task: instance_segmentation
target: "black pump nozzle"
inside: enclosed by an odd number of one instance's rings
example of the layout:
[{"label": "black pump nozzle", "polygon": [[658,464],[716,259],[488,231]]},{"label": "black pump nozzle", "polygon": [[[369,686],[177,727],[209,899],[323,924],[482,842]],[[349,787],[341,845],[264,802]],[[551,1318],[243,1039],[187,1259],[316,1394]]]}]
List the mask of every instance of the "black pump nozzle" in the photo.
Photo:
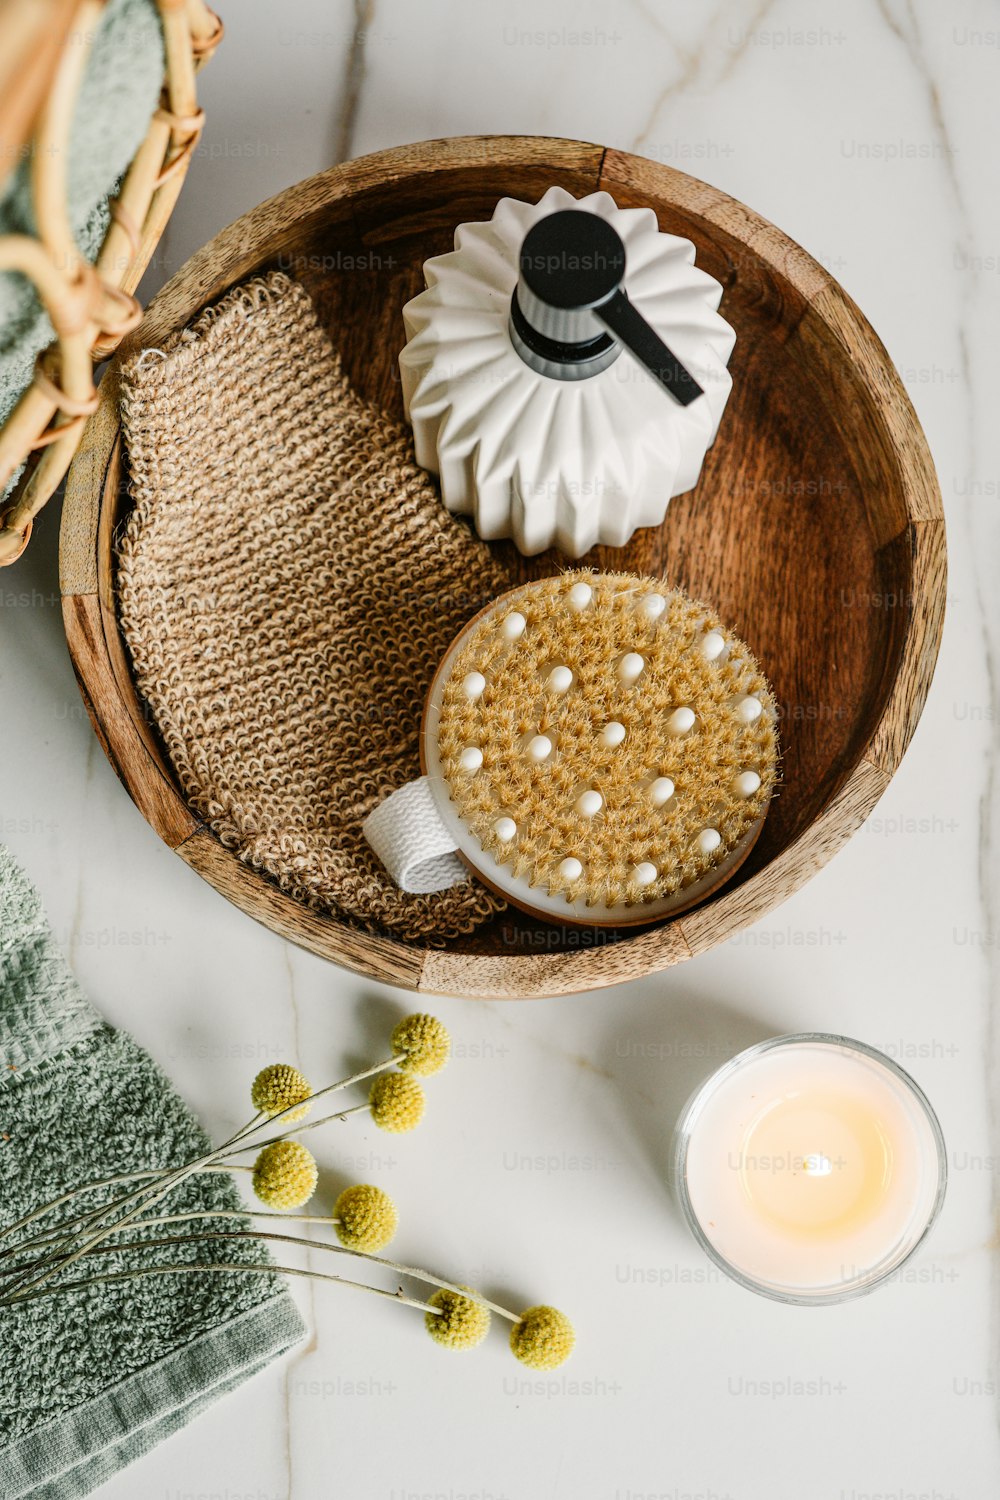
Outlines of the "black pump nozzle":
[{"label": "black pump nozzle", "polygon": [[701,386],[633,305],[623,287],[626,257],[623,240],[607,220],[587,210],[572,209],[555,212],[538,221],[525,237],[520,254],[520,275],[511,306],[511,335],[519,354],[532,368],[555,378],[584,379],[608,367],[625,346],[681,406],[686,406],[703,394]]}]

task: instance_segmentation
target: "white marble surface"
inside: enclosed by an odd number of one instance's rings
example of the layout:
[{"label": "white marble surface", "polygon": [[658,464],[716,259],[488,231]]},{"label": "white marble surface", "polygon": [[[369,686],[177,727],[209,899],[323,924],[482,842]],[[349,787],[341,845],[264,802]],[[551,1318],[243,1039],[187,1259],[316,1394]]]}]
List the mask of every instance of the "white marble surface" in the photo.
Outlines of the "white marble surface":
[{"label": "white marble surface", "polygon": [[[827,869],[754,931],[665,977],[585,997],[518,1005],[440,1002],[461,1056],[430,1088],[427,1123],[398,1143],[356,1124],[321,1147],[330,1185],[357,1175],[382,1181],[399,1199],[402,1254],[521,1304],[550,1299],[573,1314],[580,1339],[572,1364],[536,1387],[507,1353],[500,1332],[472,1356],[448,1356],[429,1343],[417,1313],[334,1289],[299,1294],[312,1331],[308,1343],[105,1488],[107,1499],[344,1500],[682,1500],[985,1500],[1000,1487],[997,1240],[998,1062],[996,715],[1000,616],[994,583],[998,552],[997,323],[1000,220],[996,157],[1000,8],[987,0],[806,0],[459,3],[455,0],[301,0],[281,7],[245,0],[224,7],[229,39],[203,79],[209,129],[148,290],[236,213],[342,156],[433,135],[501,130],[575,135],[644,152],[716,182],[783,227],[831,268],[866,311],[905,377],[937,460],[949,523],[950,605],[938,674],[915,743],[874,817]],[[407,1000],[301,954],[232,909],[157,841],[118,784],[88,726],[67,661],[56,598],[55,523],[48,519],[25,560],[1,577],[0,754],[5,771],[0,830],[36,880],[81,978],[109,1017],[138,1035],[218,1136],[243,1118],[247,1079],[263,1060],[300,1059],[317,1079],[371,1055]],[[832,1310],[795,1310],[752,1297],[712,1272],[673,1215],[662,1184],[671,1114],[696,1074],[762,1034],[830,1027],[884,1047],[907,1063],[937,1105],[949,1144],[953,1177],[941,1223],[911,1272],[870,1298]]]}]

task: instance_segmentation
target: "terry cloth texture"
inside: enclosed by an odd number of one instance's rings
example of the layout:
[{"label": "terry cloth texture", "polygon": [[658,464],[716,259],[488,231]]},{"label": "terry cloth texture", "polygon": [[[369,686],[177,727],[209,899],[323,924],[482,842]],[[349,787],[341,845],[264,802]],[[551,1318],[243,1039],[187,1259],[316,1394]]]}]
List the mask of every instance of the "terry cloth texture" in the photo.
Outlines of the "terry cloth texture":
[{"label": "terry cloth texture", "polygon": [[[42,1298],[0,1310],[0,1495],[7,1500],[72,1500],[89,1492],[301,1338],[304,1327],[278,1273],[205,1272],[156,1275]],[[83,997],[49,931],[36,894],[7,850],[0,846],[0,1230],[75,1186],[118,1173],[183,1164],[210,1148],[207,1137],[156,1065],[128,1036],[105,1025]],[[191,1261],[271,1264],[260,1240],[203,1241],[173,1249],[123,1250],[82,1259],[59,1276],[67,1281],[143,1266]],[[242,1201],[229,1174],[213,1173],[193,1177],[166,1196],[155,1212],[235,1209]],[[129,1191],[127,1185],[85,1194],[40,1222],[45,1227]],[[175,1227],[128,1232],[128,1238],[150,1239],[185,1230]],[[232,1228],[232,1221],[206,1222],[207,1227]]]},{"label": "terry cloth texture", "polygon": [[[68,178],[69,217],[81,254],[94,263],[109,223],[108,202],[147,131],[162,86],[165,64],[162,34],[155,0],[108,0],[96,29],[73,120]],[[18,272],[0,273],[0,424],[5,420],[32,379],[35,356],[54,339],[54,331],[30,281]],[[30,187],[31,162],[26,157],[0,186],[0,233],[36,234]]]},{"label": "terry cloth texture", "polygon": [[420,775],[418,738],[424,698],[438,664],[460,627],[510,583],[487,547],[445,510],[431,481],[414,463],[409,433],[354,392],[302,286],[277,271],[236,289],[156,353],[142,352],[123,370],[122,406],[134,501],[117,558],[120,617],[140,689],[189,804],[228,848],[308,906],[345,915],[362,925],[432,942],[472,930],[503,904],[470,876],[447,891],[414,895],[398,889],[365,840],[361,824],[387,794]]}]

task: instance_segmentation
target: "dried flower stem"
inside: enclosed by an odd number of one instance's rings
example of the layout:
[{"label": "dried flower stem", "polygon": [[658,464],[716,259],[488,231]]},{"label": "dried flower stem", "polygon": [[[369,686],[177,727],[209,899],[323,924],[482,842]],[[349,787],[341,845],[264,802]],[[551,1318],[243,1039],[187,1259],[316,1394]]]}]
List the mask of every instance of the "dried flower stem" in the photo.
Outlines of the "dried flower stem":
[{"label": "dried flower stem", "polygon": [[100,1285],[107,1285],[140,1277],[165,1274],[220,1271],[299,1276],[347,1286],[398,1302],[435,1315],[440,1315],[441,1309],[405,1296],[399,1292],[392,1292],[330,1274],[295,1267],[272,1265],[262,1266],[220,1262],[209,1262],[140,1268],[58,1285],[47,1289],[26,1291],[13,1300],[26,1301],[63,1292],[81,1290]]},{"label": "dried flower stem", "polygon": [[[234,1162],[230,1158],[249,1150],[258,1151],[280,1140],[291,1138],[299,1133],[371,1109],[367,1102],[316,1120],[296,1125],[284,1134],[249,1143],[244,1138],[265,1124],[259,1115],[194,1168],[196,1172],[236,1170],[253,1171],[252,1166]],[[57,1228],[0,1251],[0,1260],[59,1236],[71,1229],[77,1234],[86,1232],[88,1226],[139,1197],[146,1197],[146,1206],[152,1207],[176,1182],[166,1183],[162,1193],[157,1191],[157,1184],[153,1182],[147,1190],[129,1195],[62,1222]],[[153,1169],[145,1172],[125,1174],[80,1186],[27,1215],[0,1233],[0,1241],[17,1229],[88,1190],[143,1179],[161,1178],[172,1170],[181,1171],[183,1177],[189,1175],[186,1169]],[[372,1073],[385,1069],[394,1060],[390,1060],[320,1092],[322,1094],[360,1080]],[[277,1115],[269,1118],[268,1123],[281,1117]]]},{"label": "dried flower stem", "polygon": [[236,1146],[229,1150],[220,1149],[216,1159],[222,1161],[248,1150],[258,1151],[279,1141],[290,1139],[308,1130],[314,1129],[336,1120],[343,1120],[352,1115],[370,1110],[370,1105],[366,1102],[342,1111],[322,1117],[320,1119],[299,1124],[293,1124],[285,1133],[261,1140]]},{"label": "dried flower stem", "polygon": [[[285,1212],[240,1208],[236,1209],[208,1209],[137,1219],[126,1227],[133,1229],[146,1228],[206,1219],[274,1219],[289,1223],[321,1224],[334,1226],[342,1221],[328,1214],[292,1214]],[[0,1265],[0,1277],[10,1276],[19,1271],[25,1271],[48,1263],[52,1256],[44,1254],[47,1241],[57,1238],[63,1226],[26,1242],[5,1252],[8,1258],[32,1249],[39,1249],[43,1252],[35,1261],[6,1268]],[[208,1172],[230,1170],[221,1166],[202,1169]],[[246,1166],[236,1170],[252,1171],[252,1167]],[[142,1241],[129,1242],[140,1245]],[[111,1229],[111,1235],[119,1232]]]},{"label": "dried flower stem", "polygon": [[[490,1301],[477,1292],[472,1292],[423,1270],[373,1254],[302,1237],[244,1229],[209,1231],[195,1235],[170,1236],[149,1240],[135,1240],[113,1245],[103,1245],[81,1253],[86,1255],[115,1253],[125,1249],[168,1248],[174,1246],[203,1243],[208,1240],[249,1239],[284,1243],[338,1255],[348,1255],[458,1294],[480,1304],[513,1323],[520,1322],[520,1316]],[[0,1296],[0,1303],[18,1301],[28,1294],[15,1292],[11,1295]],[[132,1228],[145,1227],[145,1222],[139,1221]],[[62,1285],[52,1288],[53,1293],[62,1290]]]},{"label": "dried flower stem", "polygon": [[[111,1186],[122,1185],[131,1182],[161,1178],[168,1169],[158,1168],[120,1174],[77,1186],[0,1232],[0,1240],[23,1225],[87,1192]],[[66,1230],[80,1226],[97,1212],[105,1212],[114,1205],[105,1205],[99,1210],[90,1210],[74,1218],[62,1221],[57,1226],[16,1244],[0,1250],[0,1261],[21,1253],[27,1249],[60,1237]],[[252,1172],[253,1166],[234,1162],[226,1166],[208,1164],[198,1171],[225,1173],[239,1171]]]},{"label": "dried flower stem", "polygon": [[[71,1227],[83,1233],[88,1225],[142,1197],[151,1197],[150,1206],[174,1186],[196,1171],[207,1170],[211,1164],[239,1153],[227,1150],[265,1123],[259,1111],[250,1121],[219,1147],[186,1168],[175,1169],[162,1182],[90,1211],[59,1226],[60,1233]],[[162,1178],[171,1168],[158,1172],[124,1174],[96,1183],[82,1185],[38,1208],[0,1231],[0,1242],[87,1189],[153,1177]],[[395,1065],[399,1058],[392,1056],[311,1094],[309,1102],[360,1082]],[[312,1128],[369,1108],[367,1103],[310,1123],[300,1128]],[[6,1250],[0,1250],[0,1259],[37,1242],[32,1240]],[[267,1123],[271,1124],[302,1105],[294,1104],[268,1119]],[[257,1144],[256,1150],[286,1136],[277,1136]],[[251,1149],[248,1143],[239,1149]],[[287,1136],[298,1132],[288,1131]]]},{"label": "dried flower stem", "polygon": [[[69,1249],[59,1262],[34,1281],[18,1283],[18,1288],[26,1291],[41,1285],[59,1270],[72,1264],[90,1249],[99,1244],[112,1230],[122,1228],[133,1221],[147,1207],[151,1207],[174,1187],[204,1167],[214,1163],[224,1151],[258,1128],[262,1120],[259,1113],[222,1145],[182,1168],[169,1170],[164,1178],[92,1213],[90,1219],[134,1205],[122,1218],[101,1226],[97,1231],[74,1249]],[[65,1237],[59,1253],[70,1244]],[[87,1234],[87,1219],[82,1233]]]},{"label": "dried flower stem", "polygon": [[[258,1151],[280,1140],[291,1138],[301,1130],[309,1129],[368,1110],[370,1106],[366,1103],[295,1127],[282,1135],[255,1142],[248,1142],[239,1140],[264,1124],[258,1116],[228,1142],[221,1146],[195,1168],[196,1172],[237,1170],[252,1171],[252,1166],[231,1161],[232,1157],[248,1150]],[[0,1260],[73,1229],[76,1233],[85,1232],[89,1223],[96,1222],[117,1208],[123,1207],[144,1193],[135,1193],[106,1204],[63,1222],[56,1228],[0,1251]],[[166,1173],[176,1170],[188,1175],[186,1169],[153,1169],[148,1171],[119,1175],[73,1189],[21,1219],[0,1233],[0,1240],[46,1213],[85,1191],[142,1179],[162,1179]],[[145,1194],[149,1200],[145,1206],[152,1206],[168,1191],[171,1184],[165,1185],[163,1193],[156,1192],[157,1184],[153,1182]]]},{"label": "dried flower stem", "polygon": [[[393,1055],[351,1076],[313,1092],[309,1097],[310,1103],[330,1093],[353,1085],[396,1065],[399,1060],[399,1056]],[[293,1104],[283,1111],[271,1117],[272,1122],[279,1119],[288,1112],[302,1106]]]}]

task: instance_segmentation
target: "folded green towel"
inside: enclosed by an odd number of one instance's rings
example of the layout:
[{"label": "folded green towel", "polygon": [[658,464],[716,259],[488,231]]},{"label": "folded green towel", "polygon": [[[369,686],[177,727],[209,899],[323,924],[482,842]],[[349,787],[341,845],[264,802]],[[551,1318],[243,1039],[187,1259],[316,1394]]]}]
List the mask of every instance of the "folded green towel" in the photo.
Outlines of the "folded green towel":
[{"label": "folded green towel", "polygon": [[[161,28],[154,0],[108,0],[97,25],[73,120],[68,180],[70,221],[81,253],[93,264],[109,224],[108,197],[113,194],[146,133],[164,81],[165,58]],[[53,340],[54,331],[31,283],[17,272],[0,272],[0,424],[4,421],[31,380],[36,355]],[[25,158],[0,186],[0,233],[36,233],[31,200],[30,161]],[[17,481],[14,475],[6,491]]]},{"label": "folded green towel", "polygon": [[[86,1494],[301,1338],[305,1328],[279,1274],[208,1272],[152,1276],[46,1297],[0,1310],[0,1495],[5,1500],[68,1500]],[[83,997],[49,931],[36,894],[6,849],[0,847],[0,1229],[73,1186],[119,1173],[182,1164],[208,1149],[208,1139],[160,1070],[130,1037],[105,1025]],[[173,1250],[124,1250],[79,1261],[60,1276],[67,1281],[143,1265],[198,1261],[270,1263],[260,1240],[199,1242]],[[199,1174],[174,1189],[156,1211],[238,1208],[241,1199],[229,1174]],[[126,1186],[89,1195],[60,1211],[67,1216],[128,1190]],[[141,1230],[143,1238],[160,1237],[171,1229]]]}]

